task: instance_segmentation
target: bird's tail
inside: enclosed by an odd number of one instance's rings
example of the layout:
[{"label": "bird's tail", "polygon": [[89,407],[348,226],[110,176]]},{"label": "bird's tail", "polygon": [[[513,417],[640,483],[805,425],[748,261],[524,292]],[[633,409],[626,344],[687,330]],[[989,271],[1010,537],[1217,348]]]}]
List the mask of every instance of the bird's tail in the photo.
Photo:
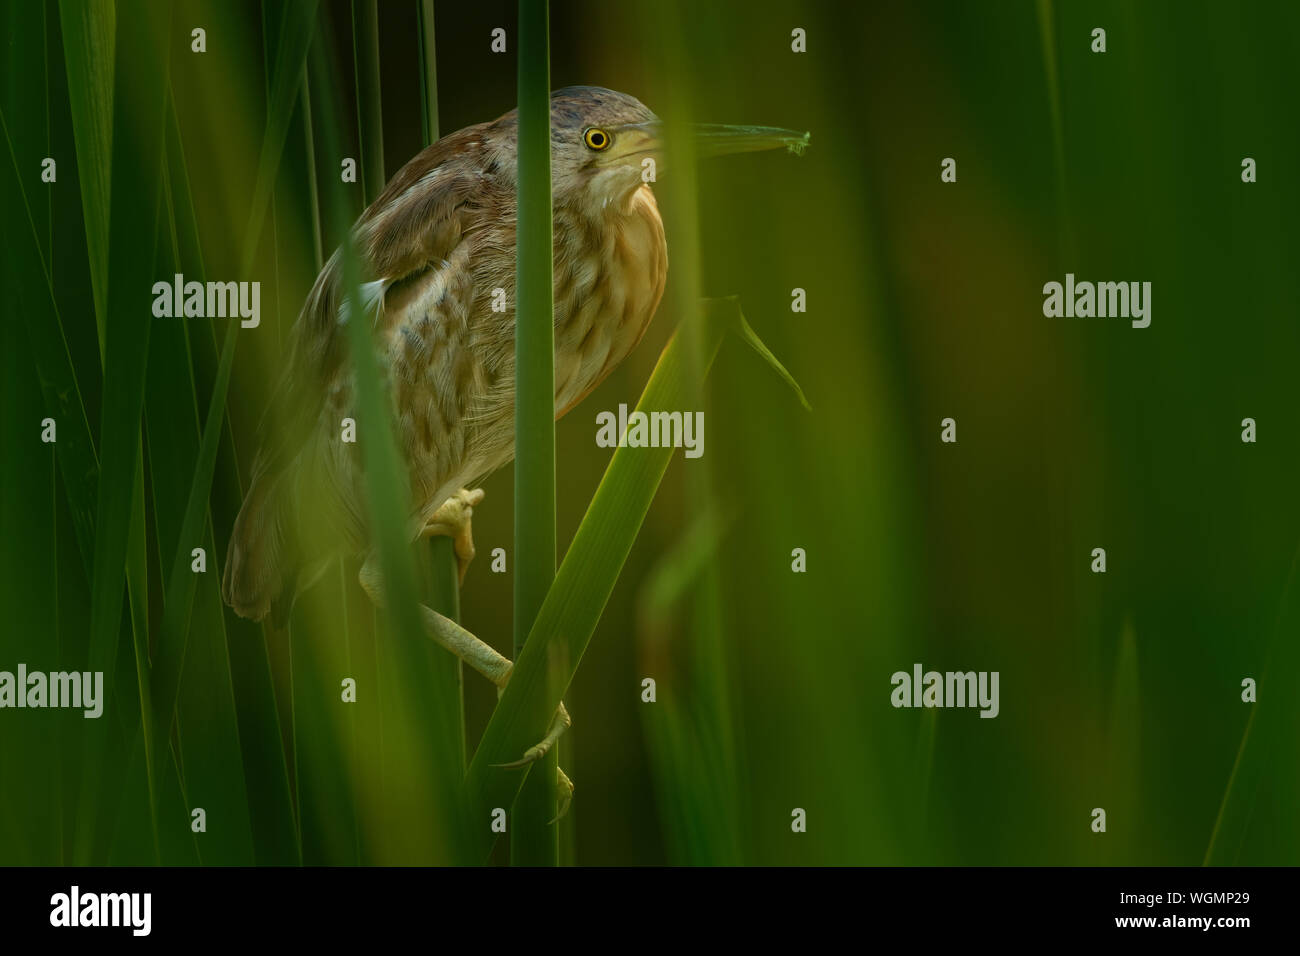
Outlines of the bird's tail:
[{"label": "bird's tail", "polygon": [[285,544],[283,515],[284,497],[279,474],[263,471],[255,475],[234,524],[225,565],[222,587],[223,600],[241,616],[258,622],[271,613],[277,624],[282,624],[292,600],[295,579]]}]

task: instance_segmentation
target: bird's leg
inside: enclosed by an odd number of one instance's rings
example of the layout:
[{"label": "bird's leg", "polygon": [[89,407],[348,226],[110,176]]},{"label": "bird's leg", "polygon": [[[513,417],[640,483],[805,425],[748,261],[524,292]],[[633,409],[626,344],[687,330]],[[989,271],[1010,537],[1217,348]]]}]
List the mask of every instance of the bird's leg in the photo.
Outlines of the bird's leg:
[{"label": "bird's leg", "polygon": [[[428,636],[480,673],[500,689],[504,688],[513,666],[512,662],[500,654],[490,645],[475,636],[447,617],[422,604],[418,607]],[[362,588],[374,604],[381,609],[385,606],[382,577],[376,555],[371,554],[363,564],[358,576]]]},{"label": "bird's leg", "polygon": [[422,537],[446,535],[452,538],[458,565],[458,580],[462,584],[469,564],[476,554],[472,536],[471,520],[474,506],[480,504],[486,493],[481,489],[461,489],[445,501],[428,521],[420,533]]},{"label": "bird's leg", "polygon": [[[484,676],[498,688],[498,696],[503,692],[513,670],[513,663],[489,645],[447,617],[422,604],[419,608],[425,629],[430,638]],[[541,742],[527,750],[521,760],[499,766],[506,768],[522,767],[544,756],[572,723],[562,701],[549,731]],[[359,572],[358,578],[363,590],[374,604],[381,609],[385,606],[382,576],[376,556],[372,554],[367,557]],[[565,816],[575,787],[562,770],[558,770],[556,783],[559,809],[556,820]]]}]

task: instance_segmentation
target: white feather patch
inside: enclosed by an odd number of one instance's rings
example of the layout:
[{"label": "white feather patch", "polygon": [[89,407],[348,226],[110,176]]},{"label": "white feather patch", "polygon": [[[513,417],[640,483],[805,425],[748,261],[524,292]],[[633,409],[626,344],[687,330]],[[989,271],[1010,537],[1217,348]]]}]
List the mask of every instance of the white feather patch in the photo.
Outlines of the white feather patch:
[{"label": "white feather patch", "polygon": [[[382,317],[384,298],[387,289],[393,281],[389,279],[381,279],[363,283],[359,287],[360,298],[363,314],[374,310],[376,323]],[[349,316],[349,300],[345,297],[340,306],[338,320],[340,325],[347,323]]]}]

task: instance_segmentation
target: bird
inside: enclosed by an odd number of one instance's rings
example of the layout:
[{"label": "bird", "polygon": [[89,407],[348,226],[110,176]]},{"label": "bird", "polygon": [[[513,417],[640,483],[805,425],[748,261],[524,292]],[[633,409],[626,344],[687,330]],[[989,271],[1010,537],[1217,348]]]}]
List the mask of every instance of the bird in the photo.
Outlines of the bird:
[{"label": "bird", "polygon": [[[412,501],[411,536],[443,534],[453,537],[461,578],[474,554],[470,519],[484,492],[468,487],[512,460],[514,453],[514,310],[515,269],[518,111],[459,130],[428,146],[399,170],[351,228],[362,275],[360,316],[352,316],[345,298],[341,249],[335,250],[317,277],[291,330],[287,361],[270,397],[276,417],[266,416],[250,484],[233,527],[221,584],[224,601],[240,616],[284,626],[295,598],[341,553],[367,555],[360,569],[360,584],[375,602],[383,603],[378,564],[371,550],[357,443],[345,440],[339,423],[352,415],[355,390],[348,354],[347,322],[368,321],[392,402],[396,439],[405,461]],[[669,264],[665,230],[646,169],[663,158],[663,123],[634,96],[599,87],[577,86],[553,91],[550,102],[554,261],[554,409],[557,420],[591,393],[642,339],[662,299]],[[513,665],[488,644],[430,608],[421,608],[430,636],[503,689]],[[771,127],[704,125],[694,130],[702,155],[803,146],[808,135]],[[562,704],[548,741],[569,725]],[[525,755],[525,763],[546,752],[541,744]]]}]

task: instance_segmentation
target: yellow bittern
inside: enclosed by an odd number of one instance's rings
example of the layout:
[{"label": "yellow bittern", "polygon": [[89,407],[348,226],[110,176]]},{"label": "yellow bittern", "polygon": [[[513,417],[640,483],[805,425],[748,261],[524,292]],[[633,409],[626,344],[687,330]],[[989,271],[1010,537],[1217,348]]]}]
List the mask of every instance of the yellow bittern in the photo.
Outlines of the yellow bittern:
[{"label": "yellow bittern", "polygon": [[[247,494],[234,526],[223,579],[224,600],[246,618],[284,621],[296,595],[340,552],[368,553],[362,470],[356,444],[342,440],[341,421],[353,414],[354,391],[344,323],[369,321],[394,406],[397,439],[406,461],[413,505],[411,535],[451,534],[462,573],[474,554],[469,519],[483,492],[464,489],[514,456],[514,316],[517,116],[513,110],[495,121],[461,129],[426,148],[399,171],[353,227],[361,263],[364,319],[347,314],[340,253],[335,251],[317,279],[293,328],[289,363],[272,399],[282,414],[274,437],[264,437]],[[646,170],[660,160],[660,120],[630,95],[592,86],[559,89],[551,98],[554,273],[555,412],[557,419],[588,395],[639,342],[661,300],[667,269],[666,237]],[[430,609],[422,609],[430,636],[502,688],[513,664],[484,642]],[[704,154],[802,147],[806,135],[767,127],[700,126],[696,131]],[[360,582],[373,601],[381,598],[378,564],[372,554],[361,567]],[[520,762],[540,758],[569,723],[562,705],[551,733]]]}]

